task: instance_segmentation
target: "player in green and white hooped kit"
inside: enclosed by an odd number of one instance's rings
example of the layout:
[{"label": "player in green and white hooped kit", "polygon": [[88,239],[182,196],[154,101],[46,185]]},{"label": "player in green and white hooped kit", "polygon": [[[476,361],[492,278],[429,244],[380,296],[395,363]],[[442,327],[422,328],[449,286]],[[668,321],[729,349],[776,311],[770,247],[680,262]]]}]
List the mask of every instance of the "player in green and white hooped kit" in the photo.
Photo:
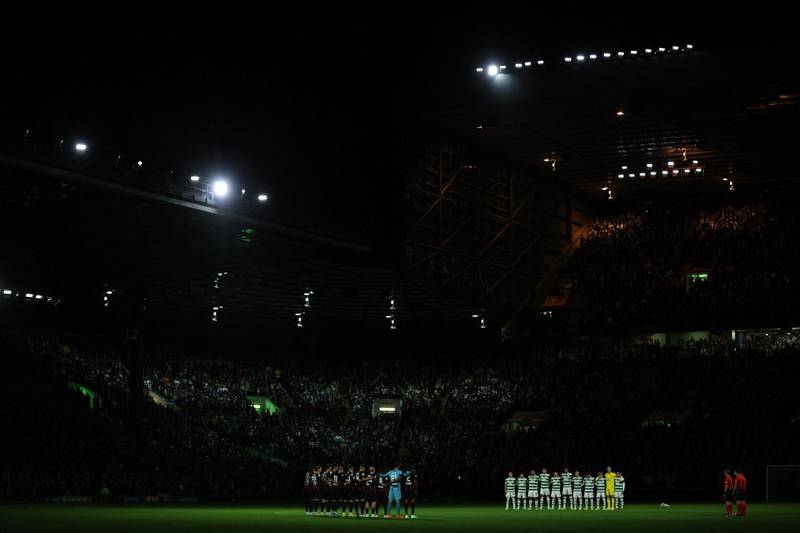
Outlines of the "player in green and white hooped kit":
[{"label": "player in green and white hooped kit", "polygon": [[562,497],[562,481],[560,476],[557,470],[555,470],[551,478],[551,500],[554,504],[548,508],[551,510],[554,509],[558,509],[563,506]]},{"label": "player in green and white hooped kit", "polygon": [[515,505],[516,501],[516,479],[513,474],[513,472],[509,472],[508,476],[505,480],[504,486],[506,499],[506,504],[505,509],[508,510],[510,505]]},{"label": "player in green and white hooped kit", "polygon": [[602,471],[598,471],[598,474],[595,480],[596,496],[595,500],[596,504],[595,510],[600,509],[604,509],[606,504],[605,487],[605,478]]},{"label": "player in green and white hooped kit", "polygon": [[565,509],[568,502],[570,509],[574,509],[573,488],[573,475],[569,472],[568,468],[564,467],[561,477],[562,479],[562,496],[563,498],[562,509]]},{"label": "player in green and white hooped kit", "polygon": [[595,483],[595,479],[588,471],[584,479],[584,493],[583,497],[585,506],[585,510],[591,510],[593,504],[594,504]]},{"label": "player in green and white hooped kit", "polygon": [[624,502],[625,480],[621,473],[622,472],[618,472],[614,481],[614,485],[615,509],[620,510],[624,510]]},{"label": "player in green and white hooped kit", "polygon": [[535,470],[531,470],[528,478],[527,510],[534,508],[538,509],[539,501],[539,477]]},{"label": "player in green and white hooped kit", "polygon": [[515,510],[519,510],[521,508],[525,508],[527,497],[527,478],[521,471],[517,479],[517,495],[515,505]]},{"label": "player in green and white hooped kit", "polygon": [[576,470],[573,476],[573,498],[574,504],[573,509],[578,510],[582,510],[583,501],[582,494],[584,481],[579,471]]},{"label": "player in green and white hooped kit", "polygon": [[548,473],[546,468],[542,468],[542,470],[539,476],[539,492],[540,496],[539,503],[539,508],[544,510],[545,504],[550,508],[550,474]]}]

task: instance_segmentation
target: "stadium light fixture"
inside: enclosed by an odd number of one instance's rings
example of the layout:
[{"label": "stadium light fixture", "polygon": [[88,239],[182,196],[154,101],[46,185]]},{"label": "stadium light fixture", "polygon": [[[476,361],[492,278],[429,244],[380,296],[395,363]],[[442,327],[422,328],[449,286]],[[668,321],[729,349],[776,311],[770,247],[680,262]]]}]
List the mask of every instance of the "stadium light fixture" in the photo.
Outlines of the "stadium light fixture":
[{"label": "stadium light fixture", "polygon": [[523,64],[521,63],[515,63],[515,68],[522,68]]},{"label": "stadium light fixture", "polygon": [[225,197],[228,193],[230,188],[228,182],[222,179],[217,179],[213,184],[212,191],[213,189],[214,194],[221,197]]},{"label": "stadium light fixture", "polygon": [[645,177],[646,175],[646,173],[644,172],[640,172],[639,175],[641,177]]},{"label": "stadium light fixture", "polygon": [[247,189],[243,188],[241,190],[241,194],[243,197],[246,193],[246,190]]},{"label": "stadium light fixture", "polygon": [[139,160],[137,162],[137,167],[141,168],[143,165],[143,161]]},{"label": "stadium light fixture", "polygon": [[652,53],[652,49],[648,48],[646,48],[645,51],[646,54],[650,54]]},{"label": "stadium light fixture", "polygon": [[501,70],[505,70],[507,68],[506,65],[500,65],[499,69]]},{"label": "stadium light fixture", "polygon": [[33,293],[27,293],[26,292],[25,297],[29,299],[34,297]]},{"label": "stadium light fixture", "polygon": [[604,52],[603,55],[604,59],[605,57],[606,59],[611,57],[611,53],[609,52]]},{"label": "stadium light fixture", "polygon": [[527,68],[528,67],[532,65],[532,62],[530,61],[526,61],[525,60],[524,64]]},{"label": "stadium light fixture", "polygon": [[608,190],[608,187],[607,186],[603,186],[601,189],[601,190],[606,191]]},{"label": "stadium light fixture", "polygon": [[83,142],[79,142],[75,144],[75,151],[81,153],[85,153],[88,148],[87,144]]},{"label": "stadium light fixture", "polygon": [[597,55],[595,54],[590,54],[589,57],[592,61],[593,60],[597,59]]},{"label": "stadium light fixture", "polygon": [[630,53],[632,55],[637,55],[638,53],[638,51],[636,50],[631,50]]},{"label": "stadium light fixture", "polygon": [[666,170],[662,170],[662,175],[668,175],[668,171]]},{"label": "stadium light fixture", "polygon": [[487,73],[488,75],[493,77],[497,75],[499,73],[499,69],[497,65],[490,65],[488,68]]},{"label": "stadium light fixture", "polygon": [[616,113],[617,116],[621,117],[625,115],[624,111],[622,110],[618,110]]},{"label": "stadium light fixture", "polygon": [[584,61],[585,57],[584,55],[577,55],[576,57],[577,61]]},{"label": "stadium light fixture", "polygon": [[625,53],[622,51],[618,51],[617,54],[617,56],[621,58],[624,57]]},{"label": "stadium light fixture", "polygon": [[200,177],[196,175],[192,175],[191,177],[190,175],[190,181],[196,183],[200,181]]},{"label": "stadium light fixture", "polygon": [[10,295],[12,294],[12,290],[8,289],[5,289],[2,291],[4,295]]},{"label": "stadium light fixture", "polygon": [[702,169],[700,168],[696,168],[695,171],[697,173],[701,173],[702,171]]},{"label": "stadium light fixture", "polygon": [[700,163],[699,162],[698,160],[692,160],[692,164],[696,165]]},{"label": "stadium light fixture", "polygon": [[691,44],[687,44],[686,47],[688,50],[692,50],[693,49],[693,45]]},{"label": "stadium light fixture", "polygon": [[651,163],[647,163],[646,166],[648,168],[652,168],[653,166],[653,164]]},{"label": "stadium light fixture", "polygon": [[379,412],[391,413],[395,413],[396,412],[396,408],[394,407],[379,407]]},{"label": "stadium light fixture", "polygon": [[666,48],[664,47],[660,47],[659,46],[658,51],[662,53],[666,51]]},{"label": "stadium light fixture", "polygon": [[618,178],[622,179],[624,178],[624,174],[620,173],[619,175],[618,173]]},{"label": "stadium light fixture", "polygon": [[485,70],[484,69],[483,67],[477,67],[476,70],[476,72],[481,73]]},{"label": "stadium light fixture", "polygon": [[630,178],[634,178],[636,176],[635,173],[630,173],[629,176]]},{"label": "stadium light fixture", "polygon": [[674,161],[668,161],[667,164],[670,167],[674,167],[675,164]]},{"label": "stadium light fixture", "polygon": [[627,170],[628,168],[628,166],[626,165],[622,165],[621,168],[623,170]]},{"label": "stadium light fixture", "polygon": [[257,198],[259,202],[266,202],[268,199],[268,195],[266,194],[259,194]]},{"label": "stadium light fixture", "polygon": [[565,62],[569,63],[572,62],[572,57],[565,57],[564,59],[564,63]]},{"label": "stadium light fixture", "polygon": [[542,65],[544,64],[544,60],[540,60],[542,59],[538,60],[537,61],[537,65]]}]

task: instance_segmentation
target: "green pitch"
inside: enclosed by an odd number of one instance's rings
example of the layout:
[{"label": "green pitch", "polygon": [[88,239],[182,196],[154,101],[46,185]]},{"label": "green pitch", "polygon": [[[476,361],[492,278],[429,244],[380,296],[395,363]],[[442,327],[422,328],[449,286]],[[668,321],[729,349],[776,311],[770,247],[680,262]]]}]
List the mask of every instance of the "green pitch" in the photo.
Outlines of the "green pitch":
[{"label": "green pitch", "polygon": [[306,517],[301,507],[245,506],[238,507],[188,506],[122,506],[0,505],[0,533],[23,531],[33,533],[46,532],[115,533],[138,532],[156,533],[207,532],[223,533],[291,531],[296,532],[332,532],[336,531],[359,532],[455,532],[488,531],[494,533],[514,531],[617,533],[651,532],[710,533],[719,531],[778,532],[800,532],[800,504],[757,504],[749,506],[747,517],[727,519],[722,516],[724,511],[722,504],[677,504],[664,509],[655,504],[628,504],[623,512],[588,511],[506,511],[499,505],[419,506],[417,520]]}]

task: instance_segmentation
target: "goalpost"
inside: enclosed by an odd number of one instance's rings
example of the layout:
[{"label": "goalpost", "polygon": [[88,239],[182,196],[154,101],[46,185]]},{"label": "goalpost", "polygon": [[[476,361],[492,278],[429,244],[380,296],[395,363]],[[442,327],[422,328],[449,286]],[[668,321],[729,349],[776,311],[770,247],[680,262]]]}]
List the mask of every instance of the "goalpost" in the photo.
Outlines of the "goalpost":
[{"label": "goalpost", "polygon": [[800,465],[767,465],[765,479],[765,501],[800,501]]}]

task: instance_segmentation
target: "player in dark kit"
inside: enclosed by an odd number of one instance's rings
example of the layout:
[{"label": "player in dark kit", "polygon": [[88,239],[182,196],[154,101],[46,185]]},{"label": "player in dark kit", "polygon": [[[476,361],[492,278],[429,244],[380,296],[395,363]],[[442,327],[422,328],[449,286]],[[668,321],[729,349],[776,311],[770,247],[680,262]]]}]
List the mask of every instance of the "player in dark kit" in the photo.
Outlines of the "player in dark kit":
[{"label": "player in dark kit", "polygon": [[[402,492],[402,497],[405,509],[405,518],[409,518],[416,519],[415,511],[416,501],[418,494],[417,474],[413,468],[411,468],[404,477]],[[411,507],[411,514],[409,517],[409,503]]]},{"label": "player in dark kit", "polygon": [[367,475],[366,466],[362,464],[359,466],[359,470],[355,474],[355,490],[356,512],[358,517],[365,516],[366,506],[366,502],[368,499],[366,484]]},{"label": "player in dark kit", "polygon": [[387,511],[386,506],[388,502],[388,486],[385,481],[385,478],[376,472],[375,474],[376,480],[376,488],[375,486],[377,506],[381,511],[381,517],[386,517]]},{"label": "player in dark kit", "polygon": [[729,469],[724,469],[723,488],[723,499],[726,511],[725,514],[726,517],[731,517],[733,513],[734,484],[734,480]]},{"label": "player in dark kit", "polygon": [[378,481],[376,477],[377,475],[376,468],[372,465],[368,471],[365,483],[367,498],[367,513],[373,518],[377,517],[377,501],[378,497],[377,486]]},{"label": "player in dark kit", "polygon": [[740,468],[736,468],[734,471],[734,499],[736,503],[736,516],[745,516],[747,511],[746,500],[747,481]]},{"label": "player in dark kit", "polygon": [[354,506],[356,496],[355,491],[355,474],[353,466],[351,464],[343,475],[342,482],[342,515],[346,517],[355,517]]}]

